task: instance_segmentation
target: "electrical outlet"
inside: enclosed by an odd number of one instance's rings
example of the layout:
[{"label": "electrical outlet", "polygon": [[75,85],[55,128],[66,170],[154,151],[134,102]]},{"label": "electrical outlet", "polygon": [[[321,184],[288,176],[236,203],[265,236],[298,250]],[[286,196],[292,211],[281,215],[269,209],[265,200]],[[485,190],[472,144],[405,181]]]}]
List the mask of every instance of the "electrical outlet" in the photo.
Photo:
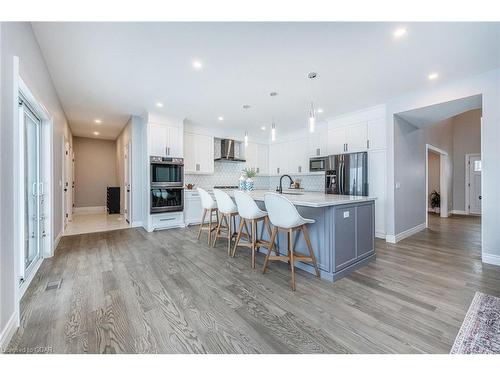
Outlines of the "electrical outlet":
[{"label": "electrical outlet", "polygon": [[345,211],[344,210],[343,215],[344,220],[345,218],[349,218],[350,214],[350,213],[349,211]]}]

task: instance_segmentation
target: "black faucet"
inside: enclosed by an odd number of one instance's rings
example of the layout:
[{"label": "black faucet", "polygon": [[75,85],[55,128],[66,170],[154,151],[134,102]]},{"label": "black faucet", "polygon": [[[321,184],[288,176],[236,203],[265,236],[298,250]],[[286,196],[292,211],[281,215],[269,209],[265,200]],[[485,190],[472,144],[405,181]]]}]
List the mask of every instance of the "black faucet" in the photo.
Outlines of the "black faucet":
[{"label": "black faucet", "polygon": [[275,190],[278,191],[281,195],[282,193],[282,179],[287,176],[290,181],[290,187],[294,182],[290,176],[286,174],[285,174],[281,176],[280,179],[279,187]]}]

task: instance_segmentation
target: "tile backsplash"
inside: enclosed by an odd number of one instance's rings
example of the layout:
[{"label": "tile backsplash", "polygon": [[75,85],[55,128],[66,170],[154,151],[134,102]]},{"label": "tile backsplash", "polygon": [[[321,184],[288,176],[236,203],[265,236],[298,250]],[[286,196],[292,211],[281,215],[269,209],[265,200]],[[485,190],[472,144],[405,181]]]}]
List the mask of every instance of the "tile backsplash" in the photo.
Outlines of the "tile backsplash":
[{"label": "tile backsplash", "polygon": [[[215,162],[214,169],[214,174],[208,175],[190,174],[186,174],[184,179],[186,184],[191,183],[195,185],[195,187],[210,188],[214,186],[237,186],[241,172],[245,167],[245,163],[235,162]],[[321,175],[292,175],[293,179],[300,179],[302,188],[308,191],[324,191],[324,175],[320,174]],[[255,189],[275,189],[279,184],[279,177],[259,176],[254,177]]]}]

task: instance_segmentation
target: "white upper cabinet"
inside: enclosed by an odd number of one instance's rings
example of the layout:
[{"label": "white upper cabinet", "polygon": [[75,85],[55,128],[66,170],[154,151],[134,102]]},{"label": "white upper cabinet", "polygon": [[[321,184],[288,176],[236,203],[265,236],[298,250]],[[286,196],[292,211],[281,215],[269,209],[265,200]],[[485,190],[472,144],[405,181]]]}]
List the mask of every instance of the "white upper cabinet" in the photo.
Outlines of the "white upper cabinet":
[{"label": "white upper cabinet", "polygon": [[245,151],[245,168],[249,168],[250,169],[255,170],[257,169],[258,159],[257,161],[258,146],[256,143],[250,142],[245,146],[244,145]]},{"label": "white upper cabinet", "polygon": [[249,142],[247,146],[245,146],[245,158],[246,162],[245,164],[245,168],[249,168],[257,172],[258,175],[265,175],[269,173],[269,169],[268,165],[269,159],[268,152],[268,145],[264,144]]},{"label": "white upper cabinet", "polygon": [[185,133],[184,136],[185,151],[184,164],[185,173],[198,174],[214,174],[214,139],[212,136],[190,133]]},{"label": "white upper cabinet", "polygon": [[354,124],[346,128],[346,152],[352,152],[367,151],[367,142],[368,138],[367,129],[367,123],[362,123],[360,124]]},{"label": "white upper cabinet", "polygon": [[183,129],[180,127],[170,126],[162,124],[150,123],[149,126],[149,156],[183,157]]},{"label": "white upper cabinet", "polygon": [[286,148],[283,152],[286,158],[286,167],[285,165],[283,173],[297,174],[298,173],[309,173],[308,166],[309,162],[308,151],[308,145],[307,140],[299,140],[301,139],[292,141],[286,143]]},{"label": "white upper cabinet", "polygon": [[336,128],[328,130],[328,154],[331,155],[340,154],[346,152],[345,148],[346,142],[346,128]]},{"label": "white upper cabinet", "polygon": [[386,127],[385,118],[381,118],[377,119],[368,121],[368,149],[372,150],[379,149],[386,149]]},{"label": "white upper cabinet", "polygon": [[308,158],[323,156],[329,155],[328,148],[328,133],[326,129],[323,131],[318,131],[309,135],[308,142]]}]

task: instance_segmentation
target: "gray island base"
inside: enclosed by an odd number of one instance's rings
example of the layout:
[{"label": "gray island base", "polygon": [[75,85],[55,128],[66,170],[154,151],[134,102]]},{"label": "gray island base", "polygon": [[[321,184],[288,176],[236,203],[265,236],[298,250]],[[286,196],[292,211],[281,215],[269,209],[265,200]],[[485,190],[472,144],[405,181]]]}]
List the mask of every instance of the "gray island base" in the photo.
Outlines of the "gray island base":
[{"label": "gray island base", "polygon": [[[315,253],[322,278],[327,280],[334,281],[346,275],[369,262],[375,258],[375,198],[367,197],[335,195],[308,192],[299,194],[284,194],[297,208],[302,217],[313,219],[317,222],[308,225],[312,245]],[[303,235],[294,234],[294,248],[296,252],[307,254],[306,245]],[[281,253],[287,253],[287,240],[286,233],[279,233],[277,244]],[[264,210],[264,194],[268,191],[258,190],[250,193],[260,207]],[[302,262],[296,262],[296,267],[315,275],[313,266]],[[268,232],[260,224],[258,232],[262,238],[269,240]],[[267,253],[267,249],[263,248],[259,251]]]}]

